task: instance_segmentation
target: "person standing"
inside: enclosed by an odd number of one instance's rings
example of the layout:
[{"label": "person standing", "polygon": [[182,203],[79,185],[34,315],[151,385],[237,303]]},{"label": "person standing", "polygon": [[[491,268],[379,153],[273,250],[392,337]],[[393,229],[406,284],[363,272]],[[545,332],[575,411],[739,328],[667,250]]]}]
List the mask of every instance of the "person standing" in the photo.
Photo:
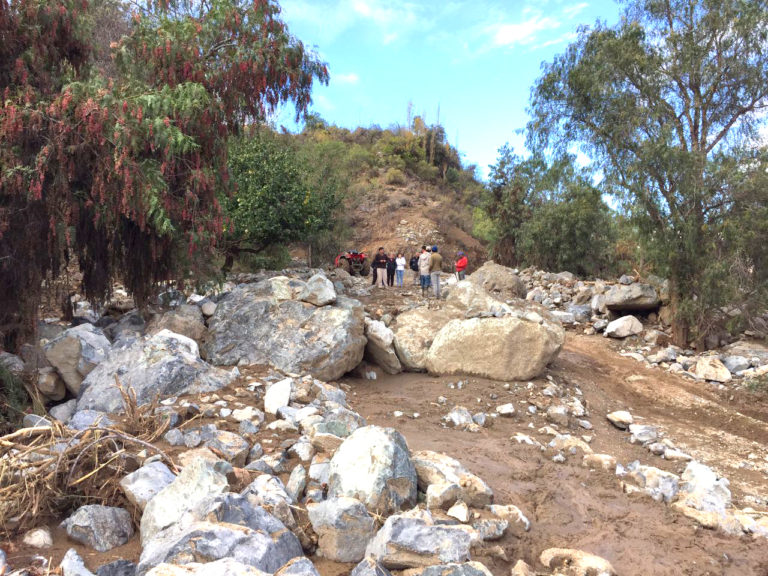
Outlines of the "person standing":
[{"label": "person standing", "polygon": [[406,259],[402,253],[398,253],[397,257],[395,261],[396,265],[396,277],[397,287],[403,288],[404,275],[406,263]]},{"label": "person standing", "polygon": [[386,286],[386,268],[388,259],[383,247],[379,247],[377,254],[374,256],[373,267],[375,271],[374,280],[375,285],[385,288]]},{"label": "person standing", "polygon": [[442,271],[442,257],[438,252],[438,248],[436,245],[432,247],[432,252],[430,258],[430,262],[429,269],[434,296],[439,299],[440,297],[440,275]]},{"label": "person standing", "polygon": [[413,254],[410,260],[409,266],[413,273],[413,285],[415,286],[419,284],[419,255]]},{"label": "person standing", "polygon": [[430,285],[430,265],[431,249],[429,249],[425,246],[422,246],[422,251],[418,261],[420,284],[422,292],[422,296],[427,296],[427,291]]},{"label": "person standing", "polygon": [[390,253],[387,258],[386,270],[387,272],[387,285],[390,287],[394,287],[395,276],[396,270],[396,259],[394,253]]},{"label": "person standing", "polygon": [[455,266],[458,280],[461,281],[466,278],[466,270],[468,263],[468,259],[463,251],[457,251],[457,259],[455,263]]}]

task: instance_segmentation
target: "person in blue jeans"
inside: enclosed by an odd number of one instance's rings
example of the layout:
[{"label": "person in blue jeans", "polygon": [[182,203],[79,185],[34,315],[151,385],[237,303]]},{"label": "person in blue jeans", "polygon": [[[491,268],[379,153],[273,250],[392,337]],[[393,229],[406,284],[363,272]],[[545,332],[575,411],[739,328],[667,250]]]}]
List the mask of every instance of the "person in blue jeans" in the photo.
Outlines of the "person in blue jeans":
[{"label": "person in blue jeans", "polygon": [[396,283],[397,287],[403,287],[404,276],[405,268],[407,263],[405,258],[402,253],[398,253],[395,260],[396,266]]}]

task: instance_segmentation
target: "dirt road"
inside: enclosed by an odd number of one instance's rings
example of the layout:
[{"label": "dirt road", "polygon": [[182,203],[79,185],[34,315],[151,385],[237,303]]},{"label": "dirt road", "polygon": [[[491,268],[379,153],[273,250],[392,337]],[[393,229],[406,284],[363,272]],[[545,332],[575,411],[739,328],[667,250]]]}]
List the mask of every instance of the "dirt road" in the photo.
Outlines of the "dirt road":
[{"label": "dirt road", "polygon": [[[481,558],[497,575],[508,574],[510,563],[522,558],[535,567],[541,551],[551,546],[582,549],[609,559],[620,575],[768,575],[768,543],[763,539],[729,537],[700,527],[694,522],[644,495],[625,495],[615,474],[583,468],[581,455],[571,456],[562,465],[552,462],[553,453],[509,439],[516,433],[523,433],[546,445],[550,437],[537,431],[548,423],[541,411],[531,415],[525,407],[550,382],[543,378],[529,383],[516,383],[506,390],[501,383],[474,378],[462,378],[466,383],[460,390],[454,385],[460,378],[432,377],[425,374],[403,374],[370,380],[348,379],[352,407],[374,424],[396,427],[405,435],[412,450],[431,449],[453,455],[492,486],[498,503],[518,505],[533,523],[530,532],[506,536],[500,543],[509,562],[499,558]],[[639,422],[658,425],[677,446],[730,479],[735,505],[765,510],[768,493],[768,406],[749,397],[733,398],[705,384],[691,382],[617,354],[616,344],[600,337],[590,337],[569,333],[564,349],[548,373],[559,385],[580,390],[593,430],[571,429],[573,435],[588,434],[595,452],[611,454],[623,465],[634,460],[680,474],[685,463],[669,462],[628,441],[628,434],[613,427],[604,417],[613,410],[629,409]],[[440,420],[454,405],[464,405],[473,412],[490,411],[505,402],[513,402],[518,412],[514,418],[497,418],[492,426],[475,433],[445,429]],[[444,406],[436,401],[441,395],[448,399]],[[398,419],[392,415],[396,410],[406,413]]]}]

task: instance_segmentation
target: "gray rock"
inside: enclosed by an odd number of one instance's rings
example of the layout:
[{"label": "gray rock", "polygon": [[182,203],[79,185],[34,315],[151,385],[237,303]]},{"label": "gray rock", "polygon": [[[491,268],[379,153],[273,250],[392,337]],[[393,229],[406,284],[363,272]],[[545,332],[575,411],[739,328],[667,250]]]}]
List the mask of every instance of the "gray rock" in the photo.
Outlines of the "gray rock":
[{"label": "gray rock", "polygon": [[183,432],[177,428],[172,428],[164,435],[164,439],[172,446],[180,446],[185,445],[185,440]]},{"label": "gray rock", "polygon": [[[238,286],[218,303],[216,312],[209,322],[209,334],[205,347],[207,357],[215,364],[223,365],[244,364],[269,364],[285,372],[308,373],[325,381],[335,380],[358,365],[362,359],[365,346],[363,308],[359,302],[339,296],[334,305],[320,307],[294,299],[303,289],[303,283],[278,277],[255,284]],[[292,289],[292,283],[297,283],[296,289]]]},{"label": "gray rock", "polygon": [[227,523],[198,521],[189,524],[173,526],[159,533],[144,545],[137,570],[137,576],[144,576],[153,567],[163,563],[186,564],[193,562],[206,563],[226,558],[249,565],[271,574],[275,572],[293,558],[304,555],[298,540],[288,529],[272,534],[265,531]]},{"label": "gray rock", "polygon": [[727,356],[721,359],[726,368],[733,374],[749,369],[751,364],[749,359],[743,356]]},{"label": "gray rock", "polygon": [[210,301],[206,301],[200,306],[202,314],[207,318],[208,318],[214,315],[217,306],[215,302]]},{"label": "gray rock", "polygon": [[632,480],[640,488],[658,502],[662,501],[668,503],[673,501],[677,495],[679,490],[679,483],[680,479],[677,475],[649,466],[640,465],[638,461],[630,463],[627,467],[627,477]]},{"label": "gray rock", "polygon": [[94,574],[86,568],[84,562],[75,549],[69,549],[63,558],[59,566],[62,576],[94,576]]},{"label": "gray rock", "polygon": [[307,282],[304,288],[298,296],[299,300],[318,306],[325,306],[336,302],[337,296],[333,283],[322,274],[314,274]]},{"label": "gray rock", "polygon": [[24,372],[25,366],[23,360],[18,356],[4,351],[0,351],[0,365],[13,374],[19,376]]},{"label": "gray rock", "polygon": [[461,488],[461,499],[469,505],[479,507],[492,504],[493,498],[493,493],[487,483],[480,478],[463,467],[460,462],[444,454],[426,450],[413,452],[411,459],[417,474],[419,490],[426,492],[431,484],[446,485],[455,484]]},{"label": "gray rock", "polygon": [[101,427],[110,427],[114,425],[114,422],[110,419],[108,415],[101,411],[95,410],[83,409],[75,412],[69,419],[66,424],[69,428],[76,430],[84,430],[88,428],[96,426]]},{"label": "gray rock", "polygon": [[386,372],[390,374],[396,374],[402,371],[402,365],[396,354],[394,347],[394,332],[381,321],[365,318],[365,334],[367,341],[365,352],[365,358],[369,361],[379,366]]},{"label": "gray rock", "polygon": [[307,557],[299,557],[291,560],[277,571],[274,576],[320,576],[313,563]]},{"label": "gray rock", "polygon": [[228,491],[229,486],[225,474],[218,471],[219,467],[214,464],[199,459],[194,461],[183,469],[180,475],[169,485],[163,489],[153,498],[147,504],[141,519],[141,535],[142,543],[145,547],[160,531],[174,524],[206,498]]},{"label": "gray rock", "polygon": [[472,561],[473,562],[460,563],[440,564],[427,567],[421,570],[415,571],[412,576],[492,576],[491,571],[480,562]]},{"label": "gray rock", "polygon": [[135,563],[127,560],[117,560],[104,565],[103,565],[97,569],[96,576],[135,576],[137,567]]},{"label": "gray rock", "polygon": [[709,467],[698,462],[689,462],[681,478],[679,501],[684,505],[705,512],[724,513],[726,509],[731,507],[731,493],[729,487],[729,482],[726,478],[720,477]]},{"label": "gray rock", "polygon": [[630,439],[630,443],[637,444],[642,444],[655,442],[659,437],[659,431],[657,427],[650,425],[631,424],[629,427],[629,431],[631,435]]},{"label": "gray rock", "polygon": [[568,407],[563,405],[553,405],[548,408],[546,414],[547,420],[559,426],[568,426],[569,422],[569,414]]},{"label": "gray rock", "polygon": [[610,288],[605,296],[605,304],[609,311],[645,311],[657,309],[661,303],[659,296],[656,290],[652,285],[639,283],[634,283],[628,286],[620,285],[615,285]]},{"label": "gray rock", "polygon": [[56,368],[70,391],[74,394],[78,394],[84,378],[100,363],[106,358],[111,346],[109,341],[102,331],[91,324],[81,324],[64,332],[44,347],[46,357],[52,366]]},{"label": "gray rock", "polygon": [[591,306],[587,304],[569,304],[566,309],[567,312],[573,315],[575,320],[580,323],[585,323],[589,322],[592,312]]},{"label": "gray rock", "polygon": [[638,319],[631,315],[622,317],[611,322],[605,327],[605,333],[608,337],[620,339],[640,334],[643,330],[643,325]]},{"label": "gray rock", "polygon": [[307,484],[307,473],[305,468],[301,465],[298,465],[293,469],[286,485],[286,492],[294,502],[300,502]]},{"label": "gray rock", "polygon": [[154,334],[164,330],[183,335],[197,342],[201,342],[206,331],[203,314],[199,307],[195,305],[184,304],[174,309],[153,318],[147,327],[147,334]]},{"label": "gray rock", "polygon": [[158,461],[153,461],[126,476],[119,482],[122,489],[129,501],[141,510],[144,510],[149,501],[157,494],[177,478],[166,465]]},{"label": "gray rock", "polygon": [[457,526],[435,524],[429,512],[415,510],[406,514],[390,516],[366,549],[366,555],[374,556],[388,569],[403,569],[423,567],[441,563],[464,562],[470,560],[470,547],[477,534],[470,527],[461,525]]},{"label": "gray rock", "polygon": [[204,442],[204,446],[211,449],[216,453],[221,454],[225,460],[229,462],[235,467],[244,467],[251,447],[248,441],[235,433],[223,430],[216,430],[212,438]]},{"label": "gray rock", "polygon": [[67,423],[76,410],[76,399],[72,399],[52,407],[48,411],[50,416],[62,423]]},{"label": "gray rock", "polygon": [[125,314],[115,323],[104,329],[105,334],[115,343],[122,341],[127,341],[139,338],[145,334],[146,324],[139,310],[135,310]]},{"label": "gray rock", "polygon": [[186,564],[182,566],[175,564],[160,564],[148,572],[146,576],[270,576],[266,572],[230,558],[224,558],[219,560],[203,564],[195,563]]},{"label": "gray rock", "polygon": [[356,430],[343,442],[331,460],[329,483],[329,497],[336,498],[344,496],[356,498],[365,504],[368,510],[381,514],[388,514],[416,504],[417,488],[417,476],[409,455],[409,451],[405,440],[401,434],[392,428],[383,428],[375,426],[367,426]]},{"label": "gray rock", "polygon": [[366,547],[375,534],[374,519],[368,514],[365,505],[356,499],[343,497],[330,499],[320,503],[311,503],[307,505],[307,509],[312,528],[318,536],[318,555],[337,562],[358,562],[364,558]]},{"label": "gray rock", "polygon": [[469,281],[481,287],[491,293],[495,293],[505,299],[514,298],[525,298],[527,293],[525,285],[515,272],[511,269],[497,264],[492,261],[486,261],[483,265],[467,277]]},{"label": "gray rock", "polygon": [[116,384],[116,376],[125,389],[133,389],[138,405],[148,404],[157,396],[173,396],[183,394],[215,391],[231,383],[235,376],[233,373],[212,367],[201,360],[197,344],[190,338],[165,330],[156,334],[115,346],[104,361],[83,381],[81,394],[78,399],[78,410],[90,409],[113,413],[124,411],[122,396]]},{"label": "gray rock", "polygon": [[46,427],[48,428],[53,427],[51,421],[41,416],[34,414],[27,414],[22,418],[22,423],[23,427],[27,428],[38,427]]},{"label": "gray rock", "polygon": [[126,509],[97,505],[87,505],[81,507],[62,523],[69,537],[100,552],[105,552],[126,543],[133,535],[134,531],[130,513]]},{"label": "gray rock", "polygon": [[265,396],[265,413],[276,415],[279,410],[289,405],[294,387],[293,379],[289,377],[272,384],[268,387]]},{"label": "gray rock", "polygon": [[358,564],[355,567],[349,576],[392,576],[388,569],[381,564],[374,558],[369,557],[364,559]]}]

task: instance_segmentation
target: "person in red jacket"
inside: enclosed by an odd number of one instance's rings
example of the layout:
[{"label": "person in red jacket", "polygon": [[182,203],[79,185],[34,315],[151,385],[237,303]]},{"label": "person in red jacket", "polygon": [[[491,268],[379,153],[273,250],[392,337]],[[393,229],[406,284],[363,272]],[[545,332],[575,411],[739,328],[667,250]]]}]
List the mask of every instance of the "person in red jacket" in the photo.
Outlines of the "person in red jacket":
[{"label": "person in red jacket", "polygon": [[459,281],[464,280],[466,276],[466,269],[468,264],[468,260],[466,256],[463,251],[457,251],[457,259],[455,265],[457,276]]}]

